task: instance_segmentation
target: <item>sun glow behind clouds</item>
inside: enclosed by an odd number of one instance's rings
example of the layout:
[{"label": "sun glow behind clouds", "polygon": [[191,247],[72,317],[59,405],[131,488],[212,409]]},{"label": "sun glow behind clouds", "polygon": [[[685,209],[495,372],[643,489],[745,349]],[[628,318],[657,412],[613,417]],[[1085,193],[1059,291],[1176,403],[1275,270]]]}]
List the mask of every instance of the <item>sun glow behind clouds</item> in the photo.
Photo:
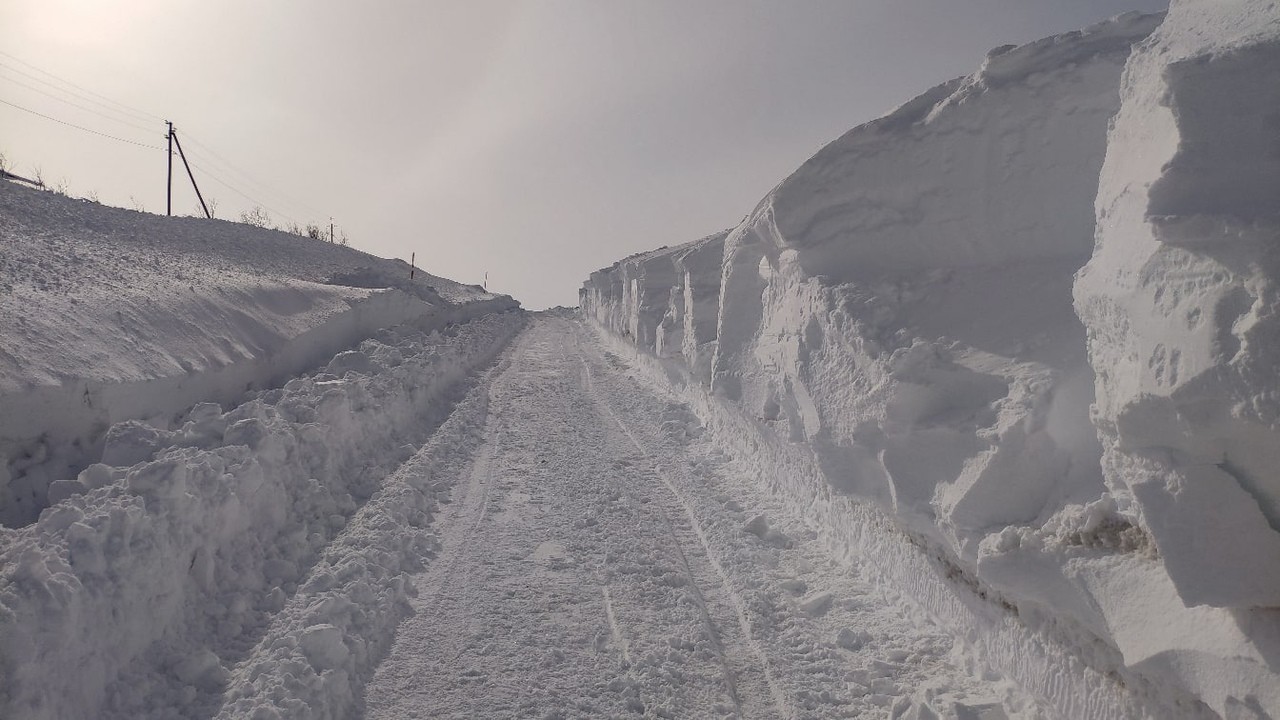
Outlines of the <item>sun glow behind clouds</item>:
[{"label": "sun glow behind clouds", "polygon": [[125,2],[103,2],[99,0],[42,0],[38,3],[18,3],[6,12],[21,34],[27,34],[32,42],[48,44],[51,56],[61,53],[76,54],[95,51],[109,51],[113,54],[127,47],[131,38],[135,37],[139,29],[153,26],[172,4],[159,0],[129,0]]}]

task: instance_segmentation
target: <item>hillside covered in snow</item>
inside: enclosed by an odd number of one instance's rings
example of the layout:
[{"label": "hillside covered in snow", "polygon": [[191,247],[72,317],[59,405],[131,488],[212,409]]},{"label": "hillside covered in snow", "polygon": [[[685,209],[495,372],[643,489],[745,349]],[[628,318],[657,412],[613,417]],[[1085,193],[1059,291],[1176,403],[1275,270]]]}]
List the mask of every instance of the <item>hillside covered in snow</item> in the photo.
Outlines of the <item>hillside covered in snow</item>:
[{"label": "hillside covered in snow", "polygon": [[[323,590],[298,593],[299,583],[342,529],[353,526],[329,561],[342,560],[347,583],[358,583],[365,604],[355,620],[326,612],[326,628],[338,622],[364,647],[349,659],[354,683],[376,658],[408,606],[403,574],[387,564],[409,559],[431,542],[410,530],[410,518],[426,517],[430,506],[421,480],[388,479],[448,416],[475,372],[488,366],[525,322],[515,300],[432,275],[346,247],[235,223],[149,215],[0,183],[0,552],[0,716],[18,718],[206,716],[229,676],[221,658],[244,657],[289,602],[315,602]],[[275,633],[302,634],[313,622],[295,627],[277,623]],[[304,643],[332,642],[312,632]],[[329,679],[346,687],[346,672]]]},{"label": "hillside covered in snow", "polygon": [[101,449],[107,427],[120,420],[164,418],[201,401],[231,402],[249,389],[270,387],[395,323],[427,315],[442,323],[516,306],[513,300],[416,270],[412,280],[408,264],[375,257],[351,248],[231,222],[164,217],[77,200],[4,182],[0,184],[0,341],[0,522],[13,527],[31,522],[46,504],[49,483],[74,475]]},{"label": "hillside covered in snow", "polygon": [[583,316],[685,401],[726,445],[758,458],[760,486],[786,502],[832,550],[920,603],[936,621],[969,644],[985,666],[1011,679],[1062,717],[1275,717],[1280,710],[1280,330],[1276,291],[1280,198],[1280,9],[1258,0],[1175,0],[1166,17],[1131,15],[1026,45],[993,49],[979,70],[933,89],[829,144],[772,190],[738,226],[698,241],[632,256],[590,275],[580,294]]}]

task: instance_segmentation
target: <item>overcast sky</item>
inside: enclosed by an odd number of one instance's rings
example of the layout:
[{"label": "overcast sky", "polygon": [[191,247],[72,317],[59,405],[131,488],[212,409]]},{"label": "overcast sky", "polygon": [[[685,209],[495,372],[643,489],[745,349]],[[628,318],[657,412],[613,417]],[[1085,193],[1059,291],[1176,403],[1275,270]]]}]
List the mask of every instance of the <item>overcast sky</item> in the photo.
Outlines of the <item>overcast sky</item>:
[{"label": "overcast sky", "polygon": [[[280,224],[336,221],[359,249],[389,257],[416,255],[421,268],[465,282],[479,282],[488,271],[491,289],[512,294],[532,310],[575,301],[585,274],[632,252],[685,242],[736,224],[766,192],[822,145],[942,81],[974,71],[990,48],[1068,31],[1128,10],[1157,11],[1168,5],[1157,0],[553,0],[541,2],[353,2],[349,0],[125,0],[2,0],[0,15],[0,100],[116,138],[103,137],[0,103],[0,147],[12,171],[66,184],[73,196],[95,194],[106,203],[164,213],[165,158],[162,147],[165,117],[174,121],[205,194],[217,199],[217,216],[234,218],[255,204],[265,205]],[[175,182],[175,213],[194,214],[198,206],[188,184]],[[81,87],[67,95],[40,69]]]}]

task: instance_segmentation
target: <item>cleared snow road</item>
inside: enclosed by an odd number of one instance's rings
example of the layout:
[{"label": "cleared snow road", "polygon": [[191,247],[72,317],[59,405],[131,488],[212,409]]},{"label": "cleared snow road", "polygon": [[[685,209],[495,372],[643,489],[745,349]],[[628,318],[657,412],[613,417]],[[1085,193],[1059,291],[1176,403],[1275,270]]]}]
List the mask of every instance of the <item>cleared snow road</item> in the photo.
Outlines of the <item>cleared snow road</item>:
[{"label": "cleared snow road", "polygon": [[931,628],[903,602],[836,568],[804,534],[797,532],[712,443],[691,413],[630,377],[622,361],[604,351],[587,328],[566,318],[546,317],[534,321],[509,352],[510,365],[490,379],[486,439],[436,520],[441,552],[416,579],[415,615],[401,625],[392,650],[366,688],[365,715],[372,718],[461,717],[949,717],[970,718],[1035,717],[1036,712],[999,680],[971,677],[950,637]]}]

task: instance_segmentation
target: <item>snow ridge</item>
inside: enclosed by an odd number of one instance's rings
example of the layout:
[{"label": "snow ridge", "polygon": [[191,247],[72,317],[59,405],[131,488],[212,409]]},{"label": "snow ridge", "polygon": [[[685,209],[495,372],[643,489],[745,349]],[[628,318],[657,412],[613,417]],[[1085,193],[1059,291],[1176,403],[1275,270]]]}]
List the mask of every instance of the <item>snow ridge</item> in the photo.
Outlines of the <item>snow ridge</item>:
[{"label": "snow ridge", "polygon": [[1258,86],[1280,57],[1280,10],[1268,2],[1184,0],[1163,16],[1124,15],[1084,30],[992,52],[978,73],[942,85],[831,143],[775,188],[738,227],[693,243],[634,256],[592,274],[580,294],[583,315],[637,354],[637,363],[691,404],[723,443],[759,459],[759,481],[847,557],[871,558],[879,579],[920,602],[939,623],[972,643],[978,661],[1019,683],[1064,717],[1205,717],[1280,713],[1280,680],[1269,659],[1276,649],[1280,495],[1270,480],[1277,465],[1275,262],[1280,163],[1271,149],[1280,96]]},{"label": "snow ridge", "polygon": [[[509,311],[427,332],[407,325],[385,330],[353,350],[338,354],[323,371],[266,391],[225,414],[214,404],[197,404],[174,432],[133,421],[118,423],[107,433],[104,461],[82,471],[64,499],[25,529],[4,531],[0,562],[0,631],[5,649],[0,707],[12,718],[197,716],[217,707],[233,661],[251,656],[246,670],[270,697],[272,670],[300,673],[299,652],[310,665],[316,695],[349,704],[359,682],[381,653],[406,600],[401,560],[422,549],[423,535],[387,532],[384,515],[393,496],[410,501],[394,511],[421,520],[429,509],[420,472],[407,468],[346,532],[352,517],[377,492],[393,465],[413,455],[420,433],[443,420],[465,377],[491,360],[524,323],[522,314]],[[291,607],[268,633],[272,646],[250,651],[264,618]],[[300,590],[298,584],[325,549],[321,566]],[[232,701],[251,692],[239,682],[231,688]]]},{"label": "snow ridge", "polygon": [[432,314],[439,326],[518,306],[513,300],[420,272],[410,281],[408,265],[329,243],[225,221],[159,217],[37,191],[0,182],[0,351],[0,496],[0,523],[13,528],[33,522],[49,502],[48,485],[73,476],[100,456],[105,432],[112,424],[135,418],[167,429],[176,416],[197,402],[238,403],[246,390],[274,387],[388,326]]}]

